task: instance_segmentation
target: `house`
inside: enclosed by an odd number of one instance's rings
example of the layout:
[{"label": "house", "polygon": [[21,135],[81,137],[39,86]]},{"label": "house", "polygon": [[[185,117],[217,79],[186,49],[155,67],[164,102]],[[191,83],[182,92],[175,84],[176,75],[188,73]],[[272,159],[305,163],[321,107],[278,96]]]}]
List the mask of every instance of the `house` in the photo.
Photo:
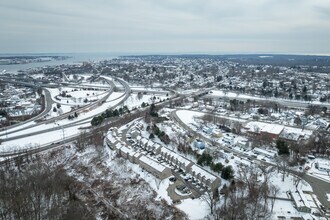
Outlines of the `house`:
[{"label": "house", "polygon": [[143,137],[142,139],[141,137],[139,144],[140,142],[141,147],[144,149],[146,148],[149,140],[148,139]]},{"label": "house", "polygon": [[115,147],[116,145],[119,141],[116,136],[116,131],[112,130],[113,131],[109,131],[106,137],[106,143],[109,148],[113,150],[115,150]]},{"label": "house", "polygon": [[280,133],[279,138],[286,141],[293,142],[298,142],[302,137],[302,135],[298,133],[292,132],[287,129],[282,129],[284,130]]},{"label": "house", "polygon": [[140,131],[136,128],[135,127],[131,130],[130,135],[132,138],[135,138],[140,135]]},{"label": "house", "polygon": [[243,126],[250,134],[264,135],[269,136],[269,137],[274,139],[278,138],[281,132],[283,131],[284,127],[284,126],[276,124],[272,124],[260,122],[251,121],[253,122],[249,122]]},{"label": "house", "polygon": [[316,168],[321,171],[328,172],[329,174],[330,170],[330,164],[328,163],[322,163],[316,162],[315,165]]},{"label": "house", "polygon": [[220,181],[221,181],[219,177],[212,174],[205,170],[199,166],[194,164],[194,166],[193,164],[189,170],[190,175],[191,174],[193,178],[197,179],[202,183],[211,189],[212,191],[220,186]]},{"label": "house", "polygon": [[245,148],[248,147],[248,140],[246,139],[240,139],[242,140],[238,140],[236,144],[237,144],[238,148],[239,147]]},{"label": "house", "polygon": [[118,154],[122,157],[129,160],[129,161],[133,163],[134,161],[134,156],[136,152],[130,148],[129,148],[125,146],[121,146],[118,150]]},{"label": "house", "polygon": [[160,150],[160,154],[164,159],[178,168],[183,170],[186,171],[192,166],[193,162],[174,152],[164,147],[163,146]]},{"label": "house", "polygon": [[209,127],[205,127],[201,130],[205,133],[208,134],[212,134],[213,129]]},{"label": "house", "polygon": [[201,150],[204,149],[205,149],[205,142],[199,139],[196,139],[193,143],[194,147]]},{"label": "house", "polygon": [[272,158],[271,159],[276,157],[277,153],[276,155],[276,152],[266,150],[256,147],[253,149],[253,153],[257,154],[258,155],[262,155],[268,158]]},{"label": "house", "polygon": [[153,175],[162,180],[170,176],[171,176],[171,169],[168,167],[156,161],[145,155],[141,155],[139,159],[139,165],[143,168],[149,172]]},{"label": "house", "polygon": [[311,208],[308,201],[306,197],[302,191],[301,189],[298,189],[294,192],[290,192],[290,194],[293,200],[294,200],[294,204],[296,209],[301,212],[311,213]]},{"label": "house", "polygon": [[160,152],[161,146],[160,144],[152,142],[153,141],[149,141],[147,144],[146,149],[147,151],[152,152],[155,154],[158,154]]},{"label": "house", "polygon": [[222,139],[222,141],[228,144],[233,144],[234,138],[231,136],[224,136]]}]

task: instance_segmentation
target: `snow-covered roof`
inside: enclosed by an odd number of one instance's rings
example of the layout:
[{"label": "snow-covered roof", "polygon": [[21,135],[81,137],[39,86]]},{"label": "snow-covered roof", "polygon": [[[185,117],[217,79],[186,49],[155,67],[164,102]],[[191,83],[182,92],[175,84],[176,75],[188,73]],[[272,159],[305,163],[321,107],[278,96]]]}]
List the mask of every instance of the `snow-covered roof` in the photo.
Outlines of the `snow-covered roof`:
[{"label": "snow-covered roof", "polygon": [[194,164],[191,168],[191,172],[195,172],[197,176],[197,174],[199,174],[203,177],[204,175],[205,179],[209,179],[211,182],[215,181],[217,177],[214,175],[210,173],[198,166]]},{"label": "snow-covered roof", "polygon": [[157,149],[157,148],[162,147],[160,144],[156,143],[154,143],[153,147]]},{"label": "snow-covered roof", "polygon": [[116,138],[112,135],[110,134],[109,136],[109,133],[107,137],[111,144],[112,142],[112,144],[118,141],[117,138]]},{"label": "snow-covered roof", "polygon": [[271,151],[265,150],[257,147],[253,149],[253,151],[267,156],[273,157],[277,154],[276,153]]},{"label": "snow-covered roof", "polygon": [[141,141],[141,143],[145,145],[146,144],[147,144],[149,140],[145,138],[142,138]]},{"label": "snow-covered roof", "polygon": [[127,153],[130,155],[134,155],[135,153],[135,151],[125,146],[122,146],[120,149],[122,152]]},{"label": "snow-covered roof", "polygon": [[154,142],[150,140],[147,142],[147,146],[150,147],[152,147],[154,144]]},{"label": "snow-covered roof", "polygon": [[311,130],[304,129],[298,128],[289,127],[285,127],[285,131],[287,132],[299,134],[303,136],[307,136],[306,135],[308,136],[312,135],[313,131]]},{"label": "snow-covered roof", "polygon": [[136,140],[139,141],[143,138],[139,135],[139,136],[136,137]]},{"label": "snow-covered roof", "polygon": [[263,132],[272,134],[276,134],[279,135],[282,131],[284,128],[284,126],[275,124],[267,124],[263,127],[262,127],[260,131]]},{"label": "snow-covered roof", "polygon": [[301,134],[293,132],[291,132],[287,129],[285,128],[281,133],[279,137],[289,140],[298,141],[301,135]]},{"label": "snow-covered roof", "polygon": [[318,162],[317,163],[320,170],[326,170],[330,171],[330,163]]},{"label": "snow-covered roof", "polygon": [[249,122],[246,124],[246,128],[250,129],[253,132],[260,133],[258,132],[263,132],[272,134],[276,134],[279,135],[282,131],[284,128],[284,126],[282,125],[272,124],[260,122],[258,122],[252,121],[254,122]]},{"label": "snow-covered roof", "polygon": [[139,133],[141,132],[136,128],[133,128],[130,133],[130,134]]},{"label": "snow-covered roof", "polygon": [[160,172],[163,172],[166,168],[165,166],[150,158],[145,155],[144,155],[140,157],[139,160],[144,163],[149,165],[151,167],[155,169]]},{"label": "snow-covered roof", "polygon": [[139,152],[135,152],[135,154],[133,155],[135,158],[139,158],[142,154]]},{"label": "snow-covered roof", "polygon": [[162,147],[161,150],[162,153],[169,155],[175,159],[176,159],[180,162],[184,164],[184,166],[186,166],[190,164],[191,163],[192,163],[191,161],[172,151],[165,147]]},{"label": "snow-covered roof", "polygon": [[116,149],[122,148],[121,147],[123,146],[121,142],[119,142],[115,145]]},{"label": "snow-covered roof", "polygon": [[298,208],[299,207],[306,207],[310,208],[310,205],[301,189],[296,190],[298,191],[292,192],[291,193],[291,194]]}]

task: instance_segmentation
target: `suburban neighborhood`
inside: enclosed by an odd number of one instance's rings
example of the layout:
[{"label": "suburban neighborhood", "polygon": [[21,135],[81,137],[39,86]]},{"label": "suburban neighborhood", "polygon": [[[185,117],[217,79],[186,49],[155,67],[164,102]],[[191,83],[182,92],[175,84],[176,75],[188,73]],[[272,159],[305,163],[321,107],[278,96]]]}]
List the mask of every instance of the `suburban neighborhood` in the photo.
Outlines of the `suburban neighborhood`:
[{"label": "suburban neighborhood", "polygon": [[[4,72],[0,75],[1,126],[0,137],[1,169],[23,169],[22,164],[37,160],[54,165],[59,160],[67,161],[64,166],[70,176],[82,186],[77,195],[81,201],[86,201],[93,210],[97,208],[99,215],[126,219],[130,215],[129,211],[120,207],[123,202],[128,202],[134,211],[137,206],[131,197],[123,192],[119,195],[118,187],[130,187],[143,181],[149,198],[144,203],[155,207],[161,200],[166,205],[161,215],[157,217],[157,211],[148,210],[148,215],[163,219],[168,215],[182,219],[228,219],[234,216],[238,219],[243,215],[250,219],[329,219],[330,201],[330,134],[330,102],[328,66],[323,64],[321,59],[313,66],[299,65],[301,56],[266,58],[207,56],[123,56],[116,59],[41,67],[12,73]],[[125,179],[126,186],[116,180],[109,192],[105,192],[106,184],[102,176],[107,169],[107,178]],[[70,169],[75,164],[80,164],[79,172]],[[143,218],[143,214],[134,213],[134,218]],[[99,170],[94,173],[86,167],[94,167]],[[298,59],[293,66],[288,59]],[[265,64],[256,64],[255,58]],[[101,201],[97,205],[91,201]]]}]

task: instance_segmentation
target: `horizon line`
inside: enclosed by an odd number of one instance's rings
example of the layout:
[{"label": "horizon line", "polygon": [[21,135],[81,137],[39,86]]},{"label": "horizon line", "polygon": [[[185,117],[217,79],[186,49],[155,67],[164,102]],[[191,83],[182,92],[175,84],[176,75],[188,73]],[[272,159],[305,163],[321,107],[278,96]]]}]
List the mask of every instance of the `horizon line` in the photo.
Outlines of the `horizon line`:
[{"label": "horizon line", "polygon": [[171,53],[157,52],[147,53],[143,52],[139,53],[123,52],[8,52],[4,52],[6,53],[0,52],[0,56],[7,55],[18,55],[16,56],[24,55],[28,55],[32,56],[32,55],[61,54],[65,55],[66,54],[98,54],[120,56],[175,56],[195,55],[208,56],[216,56],[237,55],[273,55],[302,56],[330,56],[330,54],[322,53],[293,53],[287,52],[289,53],[269,52],[227,52],[223,53],[205,52],[175,52]]}]

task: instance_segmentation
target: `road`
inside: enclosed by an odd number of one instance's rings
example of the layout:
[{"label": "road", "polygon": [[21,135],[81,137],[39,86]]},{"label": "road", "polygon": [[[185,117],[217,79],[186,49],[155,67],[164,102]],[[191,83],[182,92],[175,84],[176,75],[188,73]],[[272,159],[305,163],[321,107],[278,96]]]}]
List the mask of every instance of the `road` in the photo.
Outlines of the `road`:
[{"label": "road", "polygon": [[[123,125],[123,124],[145,115],[145,113],[149,111],[149,107],[145,107],[147,108],[137,110],[128,114],[123,117],[114,118],[107,120],[99,126],[95,127],[91,126],[86,126],[85,128],[86,134],[85,132],[86,137],[92,136],[96,132],[102,132],[107,131],[110,127]],[[0,165],[5,163],[9,160],[14,160],[15,156],[27,155],[37,153],[55,148],[56,148],[58,144],[49,143],[34,149],[24,149],[19,151],[11,152],[2,152],[0,157],[13,157],[0,163]],[[162,107],[168,105],[173,101],[183,100],[183,97],[179,96],[175,96],[163,102],[158,103],[154,104],[158,107]],[[80,134],[77,134],[70,137],[67,137],[63,140],[59,139],[56,143],[59,142],[59,145],[61,145],[76,141]],[[127,92],[124,98],[129,97],[130,91],[129,87],[127,83],[125,83],[125,87],[127,87]],[[115,108],[119,105],[121,105],[124,100],[121,100],[121,102],[111,108]],[[59,127],[58,128],[54,128],[54,130],[59,130],[63,128]],[[26,134],[24,137],[31,136],[31,134]],[[82,119],[85,121],[87,119]]]},{"label": "road", "polygon": [[[330,183],[307,174],[302,176],[302,179],[309,183],[313,189],[314,192],[317,196],[319,200],[326,209],[330,209],[330,201],[327,200],[327,198],[326,194],[329,193],[330,195]],[[172,119],[178,123],[181,127],[198,137],[204,140],[205,142],[212,143],[213,141],[197,132],[192,129],[184,123],[183,123],[181,119],[177,116],[176,111],[172,111],[171,114]],[[236,154],[237,155],[243,158],[247,159],[247,156],[243,154],[243,153],[227,147],[220,145],[222,144],[216,143],[217,147]],[[268,163],[261,160],[254,160],[258,161],[261,165],[262,164],[269,166],[275,166],[274,164]],[[291,170],[287,170],[292,174],[300,176],[300,173],[296,171]]]},{"label": "road", "polygon": [[324,106],[328,108],[330,107],[330,103],[328,102],[321,103],[319,102],[310,102],[295,100],[288,100],[271,97],[264,97],[248,95],[244,96],[231,96],[223,94],[224,95],[212,95],[212,93],[205,96],[207,97],[215,99],[223,98],[234,99],[243,101],[250,100],[254,100],[258,102],[264,101],[262,102],[275,102],[283,106],[298,108],[306,108],[310,105],[313,105]]},{"label": "road", "polygon": [[[307,174],[306,174],[301,177],[301,178],[310,184],[313,190],[314,194],[316,194],[319,200],[326,209],[330,209],[330,201],[328,201],[327,194],[329,194],[330,196],[330,183],[320,179]],[[296,175],[299,175],[299,172],[290,170],[289,172]]]},{"label": "road", "polygon": [[[29,136],[30,135],[21,135],[13,137],[8,138],[7,135],[38,126],[45,124],[54,123],[59,120],[66,119],[69,115],[73,114],[73,112],[69,112],[59,116],[46,120],[41,121],[36,124],[34,124],[17,129],[11,131],[8,129],[15,128],[13,127],[9,127],[11,128],[6,127],[7,132],[0,134],[0,137],[2,137],[2,141],[9,141],[14,139],[21,138]],[[82,107],[76,110],[75,111],[75,112],[80,113],[84,111],[89,109],[89,110],[103,104],[108,97],[112,94],[114,90],[114,85],[112,81],[107,80],[111,88],[107,91],[107,95],[102,98],[96,102],[90,104]],[[38,119],[42,119],[50,110],[51,112],[53,100],[52,99],[49,91],[45,90],[47,95],[46,98],[46,107],[44,111],[39,115],[31,119],[21,123],[17,124],[15,127],[21,126],[32,121],[37,121]],[[47,132],[61,129],[71,127],[78,123],[83,123],[81,122],[86,121],[94,117],[96,115],[89,117],[82,120],[76,120],[73,122],[57,128],[53,128],[45,130],[42,131],[38,133],[34,132],[33,134],[39,134]],[[123,96],[125,100],[123,100],[115,106],[112,107],[116,107],[118,106],[129,97],[124,95],[131,93],[130,92],[129,88],[128,88]],[[126,88],[128,87],[127,83],[121,80],[120,82],[123,83],[124,87]]]},{"label": "road", "polygon": [[[43,118],[52,109],[52,105],[54,102],[52,99],[50,92],[48,91],[46,87],[44,88],[45,98],[45,107],[44,111],[40,114],[30,119],[20,123],[10,126],[4,127],[6,128],[1,129],[1,131],[7,130],[6,135],[13,133],[14,132],[8,131],[12,128],[20,126],[28,123],[32,121],[36,121]],[[115,87],[114,82],[106,78],[102,78],[108,83],[108,87],[107,95],[102,98],[96,102],[91,103],[80,108],[76,110],[74,111],[78,113],[79,113],[88,109],[91,109],[97,107],[97,106],[102,104],[113,92]],[[0,80],[7,80],[4,82],[9,82],[19,84],[27,85],[27,84],[32,87],[43,87],[46,85],[39,84],[35,82],[33,84],[22,81],[22,79],[13,77],[12,79],[9,78],[5,77],[0,77]],[[33,125],[22,128],[24,129],[15,130],[15,132],[29,128],[39,125],[43,123],[48,123],[57,121],[66,118],[71,114],[74,112],[69,112],[59,116],[46,120],[40,122],[36,125]],[[125,91],[129,90],[129,87],[126,82],[120,79],[117,80],[124,85]],[[87,87],[93,87],[90,85],[88,86],[84,86]],[[13,81],[11,80],[15,79],[18,81]],[[61,83],[56,87],[59,87]]]},{"label": "road", "polygon": [[[52,100],[50,92],[46,89],[43,89],[44,93],[45,109],[39,114],[38,115],[23,122],[1,128],[1,131],[8,130],[28,123],[39,119],[44,117],[52,108],[53,100]],[[12,133],[10,132],[6,132],[6,135]],[[29,127],[25,127],[25,129],[27,128]]]}]

